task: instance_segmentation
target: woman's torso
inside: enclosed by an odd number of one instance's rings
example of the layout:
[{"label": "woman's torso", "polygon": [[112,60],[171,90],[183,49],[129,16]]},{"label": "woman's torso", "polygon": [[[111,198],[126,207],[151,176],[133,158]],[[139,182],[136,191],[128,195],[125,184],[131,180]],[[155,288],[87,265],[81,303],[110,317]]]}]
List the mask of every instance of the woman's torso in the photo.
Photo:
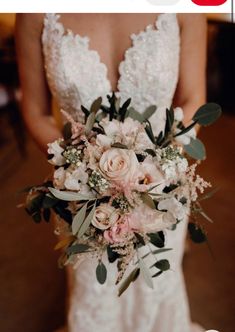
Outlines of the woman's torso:
[{"label": "woman's torso", "polygon": [[169,107],[172,102],[178,79],[180,48],[179,24],[176,14],[65,14],[61,16],[49,13],[45,17],[42,38],[43,49],[47,78],[52,93],[60,107],[68,111],[77,112],[82,104],[88,108],[95,98],[102,96],[105,104],[107,94],[114,90],[123,102],[131,96],[133,105],[139,112],[143,112],[147,106],[154,104],[158,106],[158,110],[153,117],[153,124],[156,134],[159,130],[158,122],[164,118],[165,107]]}]

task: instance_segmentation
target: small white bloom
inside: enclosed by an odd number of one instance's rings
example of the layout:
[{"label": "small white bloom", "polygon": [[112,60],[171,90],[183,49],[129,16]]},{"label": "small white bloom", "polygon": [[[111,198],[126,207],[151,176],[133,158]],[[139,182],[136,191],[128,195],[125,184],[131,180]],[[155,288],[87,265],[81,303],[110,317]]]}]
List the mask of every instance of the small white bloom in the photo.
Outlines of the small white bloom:
[{"label": "small white bloom", "polygon": [[83,185],[87,183],[88,179],[88,175],[86,171],[86,166],[83,164],[81,164],[78,168],[71,172],[66,172],[66,178],[64,184],[65,188],[69,190],[81,190],[81,185]]},{"label": "small white bloom", "polygon": [[57,166],[62,166],[66,162],[64,157],[62,156],[62,152],[65,150],[58,144],[62,141],[61,140],[57,140],[52,143],[48,143],[48,154],[54,155],[52,156],[54,157],[47,161],[50,163]]},{"label": "small white bloom", "polygon": [[97,145],[100,145],[98,146],[106,148],[110,147],[113,141],[112,138],[102,134],[98,134],[100,135],[97,135],[96,141]]},{"label": "small white bloom", "polygon": [[177,164],[177,168],[179,173],[183,173],[186,172],[188,166],[188,162],[186,158],[178,158]]},{"label": "small white bloom", "polygon": [[[190,144],[190,142],[191,138],[195,139],[196,137],[196,132],[194,126],[193,128],[184,134],[179,136],[175,137],[176,141],[184,145],[186,145]],[[176,134],[180,132],[181,130],[178,128],[176,128],[175,132]]]},{"label": "small white bloom", "polygon": [[177,106],[174,110],[174,117],[176,121],[181,122],[182,122],[183,118],[184,118],[184,114],[182,108],[178,107]]},{"label": "small white bloom", "polygon": [[186,216],[187,210],[187,206],[185,206],[181,203],[174,197],[166,199],[165,199],[159,202],[158,207],[159,210],[165,210],[171,213],[176,219],[181,220]]},{"label": "small white bloom", "polygon": [[54,179],[53,183],[55,187],[55,188],[60,189],[64,189],[64,185],[65,177],[66,174],[64,169],[63,167],[59,167],[58,169],[54,171],[54,177],[53,175]]}]

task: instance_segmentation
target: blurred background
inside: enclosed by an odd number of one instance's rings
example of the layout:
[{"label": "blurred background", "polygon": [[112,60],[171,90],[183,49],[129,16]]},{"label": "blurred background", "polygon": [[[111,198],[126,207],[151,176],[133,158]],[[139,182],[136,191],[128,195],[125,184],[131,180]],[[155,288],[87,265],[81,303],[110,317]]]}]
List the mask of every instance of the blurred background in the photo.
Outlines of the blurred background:
[{"label": "blurred background", "polygon": [[[19,112],[20,91],[14,45],[14,14],[0,14],[0,181],[1,185],[0,204],[0,305],[0,332],[51,332],[65,322],[65,272],[57,268],[57,253],[52,250],[57,241],[53,233],[53,225],[43,223],[35,225],[23,210],[16,206],[24,200],[18,192],[28,185],[40,183],[49,172],[49,167],[45,158],[31,140],[26,131]],[[204,208],[214,221],[213,225],[206,225],[209,237],[210,250],[206,244],[194,245],[190,242],[184,258],[184,269],[191,310],[193,319],[208,329],[215,329],[221,332],[235,332],[235,266],[234,262],[235,254],[235,186],[235,38],[235,24],[229,21],[229,15],[208,15],[208,101],[213,101],[222,105],[223,115],[219,121],[205,131],[201,130],[200,136],[207,146],[207,161],[201,165],[199,170],[202,176],[220,189],[211,200],[204,202]]]}]

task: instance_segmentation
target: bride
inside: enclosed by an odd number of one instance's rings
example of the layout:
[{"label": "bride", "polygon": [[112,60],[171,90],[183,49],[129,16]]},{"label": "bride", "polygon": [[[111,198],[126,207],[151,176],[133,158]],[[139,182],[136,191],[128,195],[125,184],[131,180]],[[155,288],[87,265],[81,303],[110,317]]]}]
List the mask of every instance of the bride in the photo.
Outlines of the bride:
[{"label": "bride", "polygon": [[[184,108],[184,122],[189,121],[199,106],[205,102],[206,21],[203,15],[196,14],[48,14],[22,14],[17,16],[16,29],[16,37],[21,83],[23,93],[22,110],[25,121],[32,136],[43,151],[47,151],[47,143],[53,141],[60,136],[57,117],[51,115],[51,100],[59,107],[74,114],[79,111],[81,104],[88,108],[93,100],[101,95],[104,99],[113,91],[124,101],[131,96],[134,108],[142,113],[148,105],[157,105],[157,110],[151,120],[156,135],[160,132],[166,108],[172,104]],[[119,299],[111,280],[102,286],[97,283],[92,262],[82,262],[76,270],[69,269],[70,281],[70,304],[68,318],[68,332],[171,332],[180,332],[201,331],[199,327],[191,323],[181,266],[187,223],[181,222],[176,232],[166,231],[167,246],[175,249],[164,255],[171,263],[172,270],[156,278],[154,289],[149,290],[140,277]]]}]

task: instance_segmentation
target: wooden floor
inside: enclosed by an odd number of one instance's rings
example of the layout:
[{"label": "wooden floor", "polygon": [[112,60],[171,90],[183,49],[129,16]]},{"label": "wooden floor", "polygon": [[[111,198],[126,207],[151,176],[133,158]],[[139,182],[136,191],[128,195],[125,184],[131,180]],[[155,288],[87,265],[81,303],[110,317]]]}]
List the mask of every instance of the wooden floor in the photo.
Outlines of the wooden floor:
[{"label": "wooden floor", "polygon": [[[0,331],[7,332],[51,332],[60,326],[64,321],[65,278],[64,271],[57,269],[56,254],[52,249],[56,241],[52,225],[42,224],[35,226],[22,210],[15,207],[21,200],[21,196],[17,195],[17,191],[29,184],[40,182],[43,177],[47,175],[48,169],[47,163],[32,142],[28,142],[28,158],[21,159],[13,140],[8,139],[7,144],[1,147],[0,158],[1,173],[0,178],[1,183],[0,214],[1,221],[0,256],[0,290]],[[218,123],[204,131],[200,135],[206,143],[208,160],[200,166],[200,173],[220,188],[219,192],[209,201],[204,204],[208,214],[215,220],[213,225],[208,224],[207,227],[212,255],[206,245],[190,245],[190,249],[184,260],[184,270],[193,320],[201,324],[207,329],[215,329],[221,332],[233,332],[235,328],[235,266],[234,262],[235,250],[235,118],[225,115]]]}]

